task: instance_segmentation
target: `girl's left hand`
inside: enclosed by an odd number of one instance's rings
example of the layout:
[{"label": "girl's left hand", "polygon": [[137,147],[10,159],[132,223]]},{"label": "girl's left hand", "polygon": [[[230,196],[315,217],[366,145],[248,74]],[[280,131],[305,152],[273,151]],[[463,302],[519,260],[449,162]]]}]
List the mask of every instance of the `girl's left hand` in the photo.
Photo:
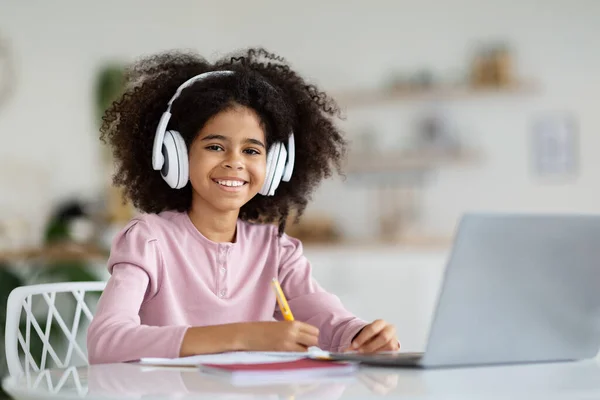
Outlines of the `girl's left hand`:
[{"label": "girl's left hand", "polygon": [[400,349],[400,345],[396,336],[396,330],[394,326],[383,320],[376,320],[363,328],[356,336],[352,342],[351,347],[347,350],[363,353],[370,353],[386,351],[396,351]]}]

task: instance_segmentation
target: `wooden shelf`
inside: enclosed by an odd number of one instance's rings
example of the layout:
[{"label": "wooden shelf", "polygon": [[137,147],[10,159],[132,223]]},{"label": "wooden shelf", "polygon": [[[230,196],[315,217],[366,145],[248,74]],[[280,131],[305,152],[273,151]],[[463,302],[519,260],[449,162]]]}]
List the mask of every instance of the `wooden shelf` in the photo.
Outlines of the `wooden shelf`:
[{"label": "wooden shelf", "polygon": [[73,244],[62,244],[58,245],[53,245],[42,248],[34,248],[15,251],[6,251],[0,252],[0,263],[23,262],[38,260],[52,262],[68,262],[79,261],[88,262],[105,260],[108,256],[108,252],[102,250],[94,246]]},{"label": "wooden shelf", "polygon": [[503,95],[519,96],[535,94],[539,92],[538,86],[531,82],[521,82],[513,84],[499,87],[491,86],[441,86],[425,88],[402,88],[386,90],[382,89],[369,89],[340,92],[333,94],[333,98],[343,107],[351,107],[370,106],[403,101],[430,100],[446,100],[471,98],[484,96]]},{"label": "wooden shelf", "polygon": [[464,150],[453,152],[432,151],[407,151],[372,153],[354,153],[350,155],[345,166],[345,172],[350,173],[398,172],[402,171],[421,170],[435,168],[447,165],[467,165],[478,161],[482,158],[476,151],[470,150]]}]

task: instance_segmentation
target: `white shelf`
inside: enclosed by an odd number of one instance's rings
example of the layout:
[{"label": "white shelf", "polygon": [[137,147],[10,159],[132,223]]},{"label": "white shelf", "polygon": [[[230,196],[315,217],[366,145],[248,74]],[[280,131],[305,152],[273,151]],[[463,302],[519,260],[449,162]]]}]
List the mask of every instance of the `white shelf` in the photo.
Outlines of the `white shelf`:
[{"label": "white shelf", "polygon": [[438,86],[426,88],[402,88],[386,90],[382,89],[368,89],[345,91],[333,93],[333,97],[341,107],[351,107],[370,106],[403,101],[430,100],[454,100],[465,99],[486,96],[504,95],[515,96],[523,96],[535,94],[539,92],[539,88],[536,84],[529,82],[521,82],[498,87],[492,86]]},{"label": "white shelf", "polygon": [[367,153],[356,153],[350,154],[344,169],[348,173],[398,172],[428,169],[451,165],[465,165],[472,164],[480,160],[481,156],[477,152],[470,150],[465,150],[453,152],[433,151],[404,151],[380,153],[379,152]]}]

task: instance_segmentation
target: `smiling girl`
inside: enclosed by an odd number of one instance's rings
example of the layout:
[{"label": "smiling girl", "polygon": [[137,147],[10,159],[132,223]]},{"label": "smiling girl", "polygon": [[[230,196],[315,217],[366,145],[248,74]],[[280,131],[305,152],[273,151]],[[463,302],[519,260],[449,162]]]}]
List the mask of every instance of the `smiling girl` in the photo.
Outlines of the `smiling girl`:
[{"label": "smiling girl", "polygon": [[[106,112],[101,130],[103,139],[112,147],[118,168],[113,182],[122,188],[142,214],[132,219],[114,238],[108,263],[110,277],[88,332],[89,363],[123,362],[146,357],[174,357],[230,351],[306,351],[311,345],[334,352],[350,349],[367,352],[399,349],[394,327],[381,319],[368,324],[347,311],[336,296],[325,291],[311,276],[311,263],[304,257],[301,242],[284,233],[286,219],[292,210],[301,215],[317,185],[339,167],[347,145],[331,119],[339,112],[333,100],[291,70],[282,58],[260,49],[251,49],[211,64],[195,54],[172,52],[144,58],[129,70],[127,91]],[[284,322],[270,286],[273,277],[279,280],[296,320]]]}]

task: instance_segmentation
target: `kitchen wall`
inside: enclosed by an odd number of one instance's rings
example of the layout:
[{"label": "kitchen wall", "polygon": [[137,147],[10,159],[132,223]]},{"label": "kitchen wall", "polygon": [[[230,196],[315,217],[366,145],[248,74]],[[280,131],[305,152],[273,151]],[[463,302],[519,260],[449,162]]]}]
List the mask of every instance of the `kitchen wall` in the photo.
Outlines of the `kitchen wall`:
[{"label": "kitchen wall", "polygon": [[[284,55],[305,75],[331,92],[379,86],[394,73],[409,73],[426,68],[442,79],[455,79],[467,73],[472,52],[478,43],[499,40],[510,43],[517,73],[538,87],[534,93],[453,99],[443,104],[466,142],[482,155],[479,163],[445,167],[432,173],[418,198],[419,220],[413,231],[423,235],[450,236],[461,213],[468,210],[549,211],[597,212],[600,208],[600,158],[595,155],[600,145],[600,120],[595,97],[600,90],[600,24],[600,3],[594,0],[500,1],[455,0],[445,1],[306,1],[299,3],[268,1],[240,2],[153,1],[137,2],[79,2],[72,0],[15,2],[0,0],[0,34],[9,39],[17,68],[15,94],[0,111],[0,153],[3,215],[22,215],[35,223],[45,216],[55,201],[69,195],[92,196],[103,189],[104,179],[94,116],[93,89],[96,70],[107,60],[131,60],[143,54],[173,48],[194,48],[209,58],[244,46],[260,45]],[[579,136],[579,170],[573,178],[556,182],[538,179],[531,171],[531,126],[538,116],[550,113],[566,113],[577,118]],[[376,205],[372,192],[359,185],[337,179],[322,185],[308,211],[327,214],[352,238],[371,238],[377,234]],[[342,123],[351,137],[365,127],[372,127],[382,148],[402,143],[426,103],[409,100],[383,107],[346,109],[347,120]]]}]

